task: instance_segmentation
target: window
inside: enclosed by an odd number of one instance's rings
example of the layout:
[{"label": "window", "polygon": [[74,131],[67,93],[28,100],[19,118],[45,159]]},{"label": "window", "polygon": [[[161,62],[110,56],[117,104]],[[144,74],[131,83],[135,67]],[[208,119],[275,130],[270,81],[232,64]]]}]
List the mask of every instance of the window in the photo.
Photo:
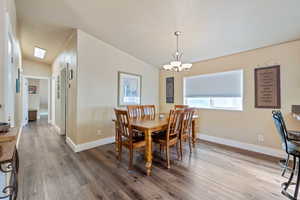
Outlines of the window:
[{"label": "window", "polygon": [[192,107],[212,109],[243,110],[243,70],[237,70],[233,71],[211,74],[201,75],[190,77],[184,78],[184,103]]}]

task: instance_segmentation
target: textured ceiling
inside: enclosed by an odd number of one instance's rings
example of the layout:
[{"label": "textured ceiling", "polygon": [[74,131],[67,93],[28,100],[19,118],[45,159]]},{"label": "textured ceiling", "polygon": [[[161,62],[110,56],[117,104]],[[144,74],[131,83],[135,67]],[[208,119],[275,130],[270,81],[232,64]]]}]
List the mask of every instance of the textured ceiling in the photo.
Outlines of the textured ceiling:
[{"label": "textured ceiling", "polygon": [[22,47],[25,57],[32,58],[33,47],[37,46],[47,49],[48,53],[45,62],[51,63],[62,47],[63,43],[71,33],[72,28],[78,28],[146,62],[158,67],[171,59],[171,55],[175,49],[175,39],[172,32],[179,30],[183,32],[181,43],[184,53],[184,60],[192,62],[221,56],[266,46],[300,38],[300,0],[289,0],[285,1],[279,0],[206,0],[131,0],[16,0]]}]

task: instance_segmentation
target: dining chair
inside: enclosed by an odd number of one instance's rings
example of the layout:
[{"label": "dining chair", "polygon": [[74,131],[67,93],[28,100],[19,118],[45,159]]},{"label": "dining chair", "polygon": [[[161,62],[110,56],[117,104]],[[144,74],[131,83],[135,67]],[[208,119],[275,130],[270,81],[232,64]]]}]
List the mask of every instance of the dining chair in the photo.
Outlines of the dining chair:
[{"label": "dining chair", "polygon": [[[143,106],[139,105],[128,105],[127,108],[127,110],[129,114],[130,119],[135,120],[140,120],[144,118],[143,110]],[[133,129],[133,134],[136,135],[141,135],[144,133],[138,130],[134,129]]]},{"label": "dining chair", "polygon": [[[279,111],[272,111],[272,116],[277,132],[280,137],[281,142],[283,150],[288,154],[288,155],[293,156],[293,164],[291,173],[289,178],[288,181],[282,184],[282,189],[281,193],[290,199],[296,200],[298,196],[299,187],[300,179],[300,172],[297,176],[297,178],[295,190],[293,195],[291,194],[287,191],[292,182],[294,176],[296,165],[297,160],[300,161],[300,144],[298,140],[298,142],[288,138],[288,134],[284,126],[283,122],[281,118],[282,116]],[[298,173],[299,171],[300,171],[300,166],[298,163]]]},{"label": "dining chair", "polygon": [[143,117],[147,119],[151,120],[155,119],[156,112],[155,107],[155,105],[143,105],[142,107],[143,113]]},{"label": "dining chair", "polygon": [[131,119],[135,119],[139,120],[143,118],[143,109],[141,105],[128,105],[127,108],[129,115]]},{"label": "dining chair", "polygon": [[[287,130],[286,124],[283,116],[281,111],[277,110],[278,111],[274,111],[272,112],[277,112],[278,116],[279,116],[281,121],[282,121],[282,125],[284,130],[287,134],[287,136],[288,138],[293,140],[294,141],[299,141],[300,143],[300,133],[299,131],[295,131]],[[290,156],[291,155],[287,154],[287,158],[286,159],[281,161],[284,165],[282,173],[282,176],[284,176],[289,165]]]},{"label": "dining chair", "polygon": [[129,149],[129,170],[131,170],[133,165],[133,150],[139,148],[144,147],[146,144],[144,136],[136,135],[134,135],[133,130],[131,125],[131,121],[129,116],[128,111],[125,110],[115,109],[115,113],[117,120],[119,131],[118,138],[119,136],[118,143],[118,152],[119,150],[118,158],[121,162],[122,158],[122,146],[123,146]]},{"label": "dining chair", "polygon": [[161,132],[152,136],[153,138],[153,142],[158,144],[165,149],[166,154],[167,168],[170,168],[170,147],[175,146],[176,146],[177,154],[179,160],[180,154],[178,144],[180,131],[181,131],[183,112],[182,110],[171,110],[169,114],[168,123],[168,127],[166,132]]},{"label": "dining chair", "polygon": [[192,140],[191,142],[192,136],[191,137],[192,129],[192,124],[193,118],[195,111],[195,109],[193,108],[188,108],[184,110],[183,115],[182,130],[181,128],[179,140],[180,144],[180,148],[181,160],[183,156],[183,150],[182,145],[183,141],[189,140],[188,141],[190,153],[192,153]]},{"label": "dining chair", "polygon": [[189,107],[187,106],[189,105],[175,105],[174,108],[176,110],[183,110]]}]

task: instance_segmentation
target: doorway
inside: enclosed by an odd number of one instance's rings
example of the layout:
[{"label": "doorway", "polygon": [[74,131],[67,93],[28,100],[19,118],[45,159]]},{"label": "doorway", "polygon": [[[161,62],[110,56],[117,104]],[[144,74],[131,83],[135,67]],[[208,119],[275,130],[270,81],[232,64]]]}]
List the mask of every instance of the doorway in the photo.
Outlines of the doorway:
[{"label": "doorway", "polygon": [[50,78],[46,77],[45,77],[24,76],[23,79],[23,90],[24,88],[23,97],[23,124],[25,125],[29,122],[33,122],[42,119],[47,120],[49,124],[51,120],[51,106],[50,99],[51,93]]}]

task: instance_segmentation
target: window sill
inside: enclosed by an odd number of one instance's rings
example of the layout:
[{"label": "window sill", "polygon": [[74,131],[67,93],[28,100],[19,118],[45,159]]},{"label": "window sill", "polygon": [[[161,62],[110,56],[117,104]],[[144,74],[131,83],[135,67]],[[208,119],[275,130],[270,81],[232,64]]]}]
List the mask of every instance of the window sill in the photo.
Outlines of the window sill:
[{"label": "window sill", "polygon": [[242,112],[243,110],[243,108],[224,108],[210,107],[194,107],[198,109],[209,110],[215,110],[230,111],[235,111]]}]

